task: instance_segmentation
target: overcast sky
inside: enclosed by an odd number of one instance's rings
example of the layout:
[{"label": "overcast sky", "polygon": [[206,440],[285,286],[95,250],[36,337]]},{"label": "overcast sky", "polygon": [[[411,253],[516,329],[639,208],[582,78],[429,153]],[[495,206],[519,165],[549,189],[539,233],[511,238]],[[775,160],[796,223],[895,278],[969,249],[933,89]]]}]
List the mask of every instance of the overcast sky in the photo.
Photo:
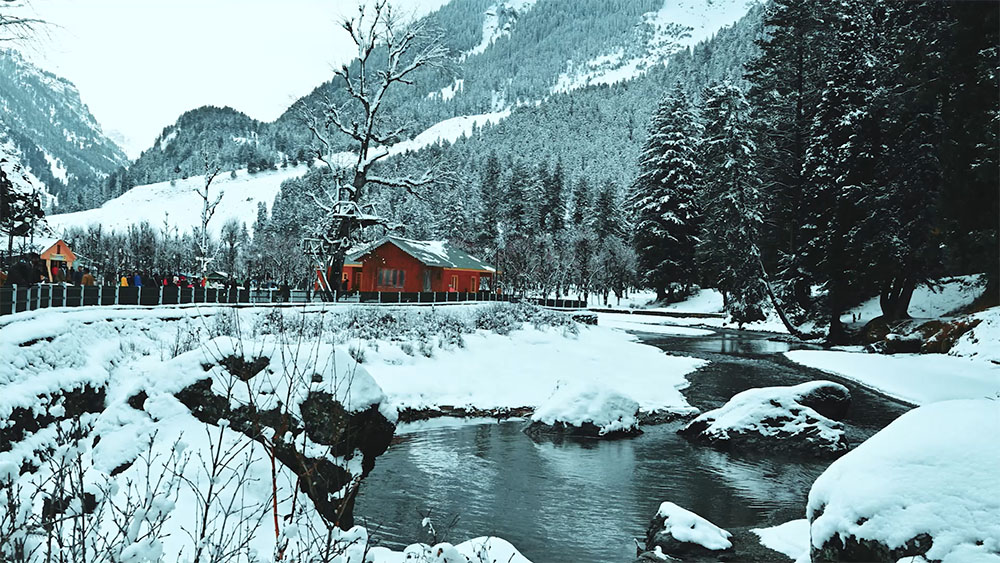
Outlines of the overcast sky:
[{"label": "overcast sky", "polygon": [[[25,53],[33,62],[77,84],[83,99],[107,133],[118,132],[130,140],[127,147],[132,155],[149,147],[159,132],[185,111],[204,105],[230,106],[267,122],[279,116],[294,100],[330,78],[332,65],[342,63],[351,56],[350,39],[337,26],[340,17],[355,12],[358,3],[350,0],[31,0],[31,9],[51,24],[45,37],[25,47]],[[395,0],[394,5],[413,14],[426,14],[449,0]]]}]

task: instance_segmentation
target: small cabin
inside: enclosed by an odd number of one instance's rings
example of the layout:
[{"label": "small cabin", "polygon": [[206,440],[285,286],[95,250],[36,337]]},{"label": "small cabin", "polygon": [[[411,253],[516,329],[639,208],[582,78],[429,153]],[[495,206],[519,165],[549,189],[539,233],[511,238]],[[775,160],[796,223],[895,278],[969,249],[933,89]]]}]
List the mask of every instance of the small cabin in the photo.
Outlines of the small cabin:
[{"label": "small cabin", "polygon": [[344,281],[349,291],[416,292],[471,292],[487,291],[495,287],[496,271],[494,267],[446,241],[419,241],[393,236],[388,236],[363,250],[353,253],[346,258],[344,266]]},{"label": "small cabin", "polygon": [[71,270],[78,257],[72,251],[67,243],[61,239],[49,238],[35,239],[34,244],[35,251],[39,254],[40,258],[45,264],[47,274],[50,282],[55,282],[52,278],[52,270],[54,266],[59,266],[65,264],[67,270]]}]

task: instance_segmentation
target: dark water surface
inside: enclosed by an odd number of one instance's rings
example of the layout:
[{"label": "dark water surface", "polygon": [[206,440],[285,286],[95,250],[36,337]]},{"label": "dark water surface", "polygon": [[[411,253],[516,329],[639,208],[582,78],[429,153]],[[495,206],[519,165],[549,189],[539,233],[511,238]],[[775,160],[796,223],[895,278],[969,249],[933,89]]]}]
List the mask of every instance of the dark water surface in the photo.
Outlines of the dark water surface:
[{"label": "dark water surface", "polygon": [[[676,434],[679,425],[644,426],[643,436],[617,441],[578,439],[537,443],[521,432],[523,421],[430,428],[402,434],[387,453],[378,458],[358,497],[355,512],[361,522],[370,519],[371,533],[383,544],[397,549],[424,537],[420,529],[421,515],[429,509],[439,529],[456,515],[460,518],[446,539],[457,542],[481,535],[496,535],[507,539],[535,563],[628,562],[635,558],[634,538],[641,538],[660,502],[668,500],[700,514],[721,527],[766,526],[803,516],[809,487],[830,462],[763,455],[730,454],[691,444]],[[768,340],[766,335],[720,331],[712,336],[678,337],[643,335],[643,341],[674,354],[705,358],[713,362],[687,377],[692,385],[683,391],[689,402],[703,410],[719,406],[736,393],[752,387],[793,384],[829,376],[784,360],[780,353],[788,350],[790,344]],[[907,410],[905,406],[842,381],[850,387],[854,398],[847,421],[848,439],[856,445]]]}]

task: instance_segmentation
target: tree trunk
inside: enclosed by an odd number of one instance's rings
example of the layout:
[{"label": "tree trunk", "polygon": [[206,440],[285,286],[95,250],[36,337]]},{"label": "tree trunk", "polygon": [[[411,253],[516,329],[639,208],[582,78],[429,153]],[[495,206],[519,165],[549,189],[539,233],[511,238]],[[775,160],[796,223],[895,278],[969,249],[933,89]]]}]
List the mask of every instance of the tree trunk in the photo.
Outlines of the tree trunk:
[{"label": "tree trunk", "polygon": [[880,306],[883,318],[890,322],[910,318],[907,311],[916,283],[909,277],[897,278],[892,280],[880,295]]}]

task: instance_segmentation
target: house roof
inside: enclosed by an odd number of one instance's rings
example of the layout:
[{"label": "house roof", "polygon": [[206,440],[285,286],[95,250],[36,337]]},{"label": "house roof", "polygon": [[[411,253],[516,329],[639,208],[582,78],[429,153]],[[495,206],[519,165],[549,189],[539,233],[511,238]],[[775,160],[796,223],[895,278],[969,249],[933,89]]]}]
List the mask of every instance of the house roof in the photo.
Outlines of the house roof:
[{"label": "house roof", "polygon": [[387,243],[391,243],[403,251],[427,266],[455,269],[474,270],[490,272],[496,272],[494,267],[446,241],[420,241],[393,236],[387,236],[365,249],[354,253],[348,256],[347,260],[351,262],[360,262],[362,257]]}]

